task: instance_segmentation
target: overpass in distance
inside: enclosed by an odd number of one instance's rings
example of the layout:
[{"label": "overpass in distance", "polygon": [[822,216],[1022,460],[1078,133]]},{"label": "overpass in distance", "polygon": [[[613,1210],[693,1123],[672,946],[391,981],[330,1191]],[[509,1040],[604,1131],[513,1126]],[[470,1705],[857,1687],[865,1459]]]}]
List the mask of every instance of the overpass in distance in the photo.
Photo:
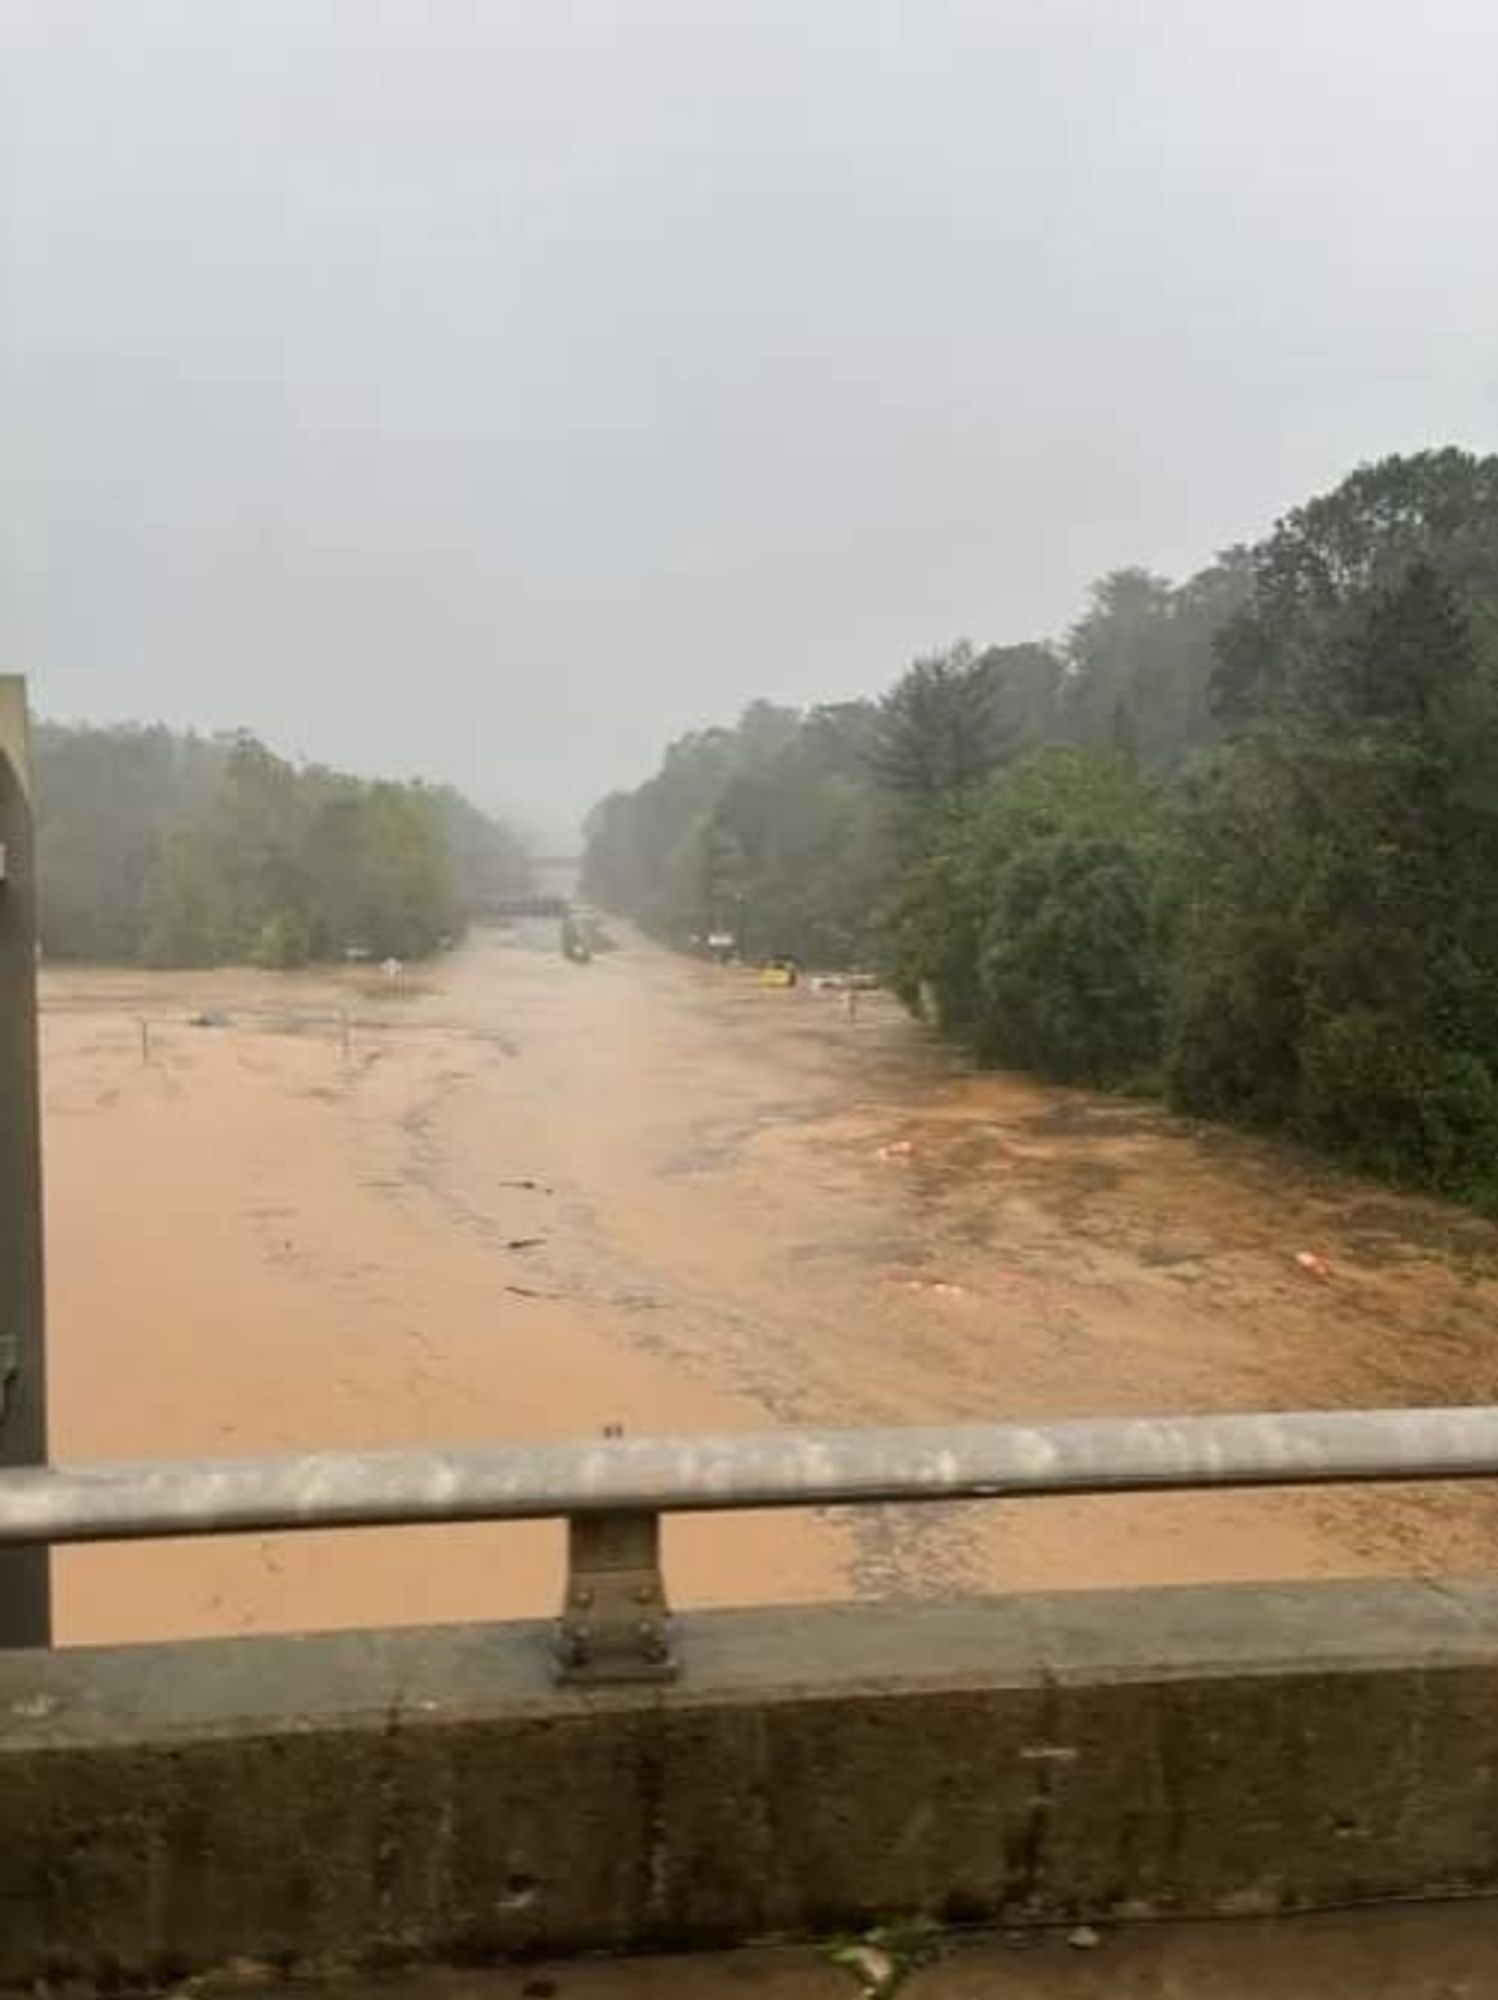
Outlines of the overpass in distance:
[{"label": "overpass in distance", "polygon": [[[30,817],[20,684],[0,681],[0,1356],[0,1988],[168,1986],[235,1966],[310,1975],[404,1964],[466,1965],[857,1933],[901,1919],[1018,1933],[1182,1919],[1273,1919],[1355,1907],[1383,1939],[1378,1905],[1498,1896],[1498,1581],[1443,1578],[1052,1593],[674,1615],[660,1534],[667,1515],[753,1508],[1039,1506],[1054,1494],[1498,1478],[1498,1409],[1407,1410],[651,1439],[611,1436],[562,1445],[151,1464],[50,1466],[46,1439]],[[543,1519],[566,1524],[565,1595],[554,1620],[56,1651],[51,1645],[50,1550],[75,1543],[408,1523]],[[850,1990],[827,1968],[796,1995]],[[560,859],[537,893],[567,897]],[[1204,1997],[1294,1989],[1202,1986]]]},{"label": "overpass in distance", "polygon": [[501,922],[534,919],[559,919],[565,916],[575,901],[582,856],[548,854],[532,857],[530,865],[531,885],[519,894],[487,898],[474,912],[479,921]]}]

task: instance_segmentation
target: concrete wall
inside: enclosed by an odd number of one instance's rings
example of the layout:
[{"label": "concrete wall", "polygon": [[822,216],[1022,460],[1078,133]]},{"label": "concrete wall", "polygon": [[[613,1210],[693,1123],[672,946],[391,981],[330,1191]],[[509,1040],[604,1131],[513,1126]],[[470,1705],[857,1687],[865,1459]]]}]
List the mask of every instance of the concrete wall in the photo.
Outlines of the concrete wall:
[{"label": "concrete wall", "polygon": [[1257,1911],[1498,1888],[1498,1585],[1392,1583],[1032,1596],[992,1602],[703,1615],[685,1624],[686,1677],[675,1689],[557,1694],[548,1685],[543,1627],[463,1628],[0,1657],[0,1984],[60,1975],[167,1978],[242,1956],[285,1963],[432,1955],[472,1962],[515,1952],[702,1942],[812,1931],[920,1910],[954,1920]]}]

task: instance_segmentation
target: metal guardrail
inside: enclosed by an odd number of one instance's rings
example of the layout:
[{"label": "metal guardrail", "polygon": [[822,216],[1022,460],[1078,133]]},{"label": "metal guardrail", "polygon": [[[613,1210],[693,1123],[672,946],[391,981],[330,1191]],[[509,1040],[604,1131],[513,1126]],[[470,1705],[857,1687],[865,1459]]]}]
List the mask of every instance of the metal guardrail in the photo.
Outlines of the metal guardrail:
[{"label": "metal guardrail", "polygon": [[[39,1065],[36,982],[37,954],[36,832],[30,771],[28,706],[24,678],[0,673],[0,840],[4,861],[0,890],[0,1468],[43,1465],[48,1458]],[[45,1552],[25,1547],[0,1551],[0,1646],[46,1645],[51,1633],[50,1578]]]},{"label": "metal guardrail", "polygon": [[659,1549],[659,1517],[669,1513],[1276,1486],[1498,1478],[1498,1406],[1400,1410],[1098,1419],[1045,1424],[785,1432],[437,1450],[334,1452],[252,1460],[114,1463],[0,1472],[0,1549],[177,1537],[431,1523],[561,1518],[569,1524],[568,1577],[557,1637],[558,1676],[570,1682],[669,1678],[676,1671]]}]

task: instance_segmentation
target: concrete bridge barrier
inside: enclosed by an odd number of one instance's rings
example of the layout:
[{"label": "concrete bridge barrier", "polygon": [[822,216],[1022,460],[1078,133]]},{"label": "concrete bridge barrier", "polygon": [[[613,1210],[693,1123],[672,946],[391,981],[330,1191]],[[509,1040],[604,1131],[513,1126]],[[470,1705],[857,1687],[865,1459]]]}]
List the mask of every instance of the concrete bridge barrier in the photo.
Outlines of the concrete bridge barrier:
[{"label": "concrete bridge barrier", "polygon": [[1498,1584],[1412,1581],[1021,1596],[995,1601],[714,1613],[682,1620],[679,1684],[557,1688],[547,1625],[465,1627],[0,1656],[0,1985],[71,1975],[106,1981],[164,1980],[245,1957],[287,1969],[694,1944],[811,1933],[919,1911],[952,1923],[1260,1912],[1498,1890]]}]

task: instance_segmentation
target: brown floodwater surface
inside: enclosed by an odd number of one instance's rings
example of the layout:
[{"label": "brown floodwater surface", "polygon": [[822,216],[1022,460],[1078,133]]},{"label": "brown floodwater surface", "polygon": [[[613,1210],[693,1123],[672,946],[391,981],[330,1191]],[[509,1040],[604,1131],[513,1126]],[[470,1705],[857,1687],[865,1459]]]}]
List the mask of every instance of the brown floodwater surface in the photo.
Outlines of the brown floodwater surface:
[{"label": "brown floodwater surface", "polygon": [[[397,989],[359,975],[149,974],[49,969],[43,987],[53,1454],[58,1461],[587,1436],[614,1422],[633,1432],[990,1420],[1099,1413],[1494,1400],[1498,1377],[1498,1230],[1467,1215],[1339,1177],[1287,1150],[1175,1120],[1153,1107],[965,1069],[884,998],[762,989],[749,974],[678,961],[635,940],[584,968],[565,963],[545,927],[531,935],[486,933]],[[667,1526],[668,1579],[678,1604],[1489,1566],[1498,1507],[1485,1488],[1137,1498],[685,1519]],[[559,1596],[561,1529],[548,1525],[276,1536],[61,1552],[57,1561],[58,1628],[66,1642],[550,1612]]]}]

